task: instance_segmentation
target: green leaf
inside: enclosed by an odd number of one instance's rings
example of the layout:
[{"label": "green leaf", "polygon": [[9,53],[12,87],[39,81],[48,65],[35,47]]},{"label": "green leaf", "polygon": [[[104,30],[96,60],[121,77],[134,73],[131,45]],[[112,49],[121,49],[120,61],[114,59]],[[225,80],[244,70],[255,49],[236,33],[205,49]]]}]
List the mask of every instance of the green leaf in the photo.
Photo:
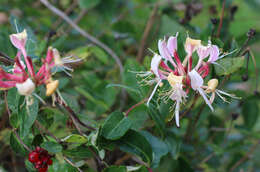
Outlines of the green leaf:
[{"label": "green leaf", "polygon": [[150,116],[153,120],[155,122],[156,126],[160,132],[160,133],[163,137],[165,128],[165,123],[163,117],[160,113],[152,103],[151,104],[150,102],[148,111]]},{"label": "green leaf", "polygon": [[20,95],[20,93],[19,95],[16,88],[13,88],[8,90],[7,99],[9,109],[13,112],[11,113],[14,113],[18,114],[19,105]]},{"label": "green leaf", "polygon": [[168,16],[167,15],[163,15],[162,18],[161,28],[160,33],[160,37],[163,37],[165,35],[174,35],[178,32],[185,33],[185,28],[181,26],[178,22],[172,19]]},{"label": "green leaf", "polygon": [[123,137],[116,143],[119,145],[120,149],[127,152],[132,153],[140,157],[144,161],[148,163],[149,164],[151,164],[153,157],[153,152],[151,146],[147,140],[143,135],[138,132],[133,130],[129,130],[124,137]]},{"label": "green leaf", "polygon": [[243,66],[245,57],[243,56],[241,57],[235,57],[229,58],[231,57],[224,58],[217,61],[218,65],[214,65],[215,71],[217,75],[228,75],[235,72],[240,68]]},{"label": "green leaf", "polygon": [[75,148],[67,150],[64,150],[63,153],[64,154],[69,157],[78,158],[88,158],[92,156],[92,154],[88,149],[87,147],[82,145],[83,146],[79,146]]},{"label": "green leaf", "polygon": [[19,141],[13,132],[12,134],[11,132],[10,139],[10,144],[12,148],[15,152],[24,156],[25,154],[26,156],[27,151]]},{"label": "green leaf", "polygon": [[145,135],[145,137],[150,144],[152,148],[153,152],[153,159],[152,166],[153,168],[157,168],[159,165],[161,158],[169,152],[168,147],[163,141],[149,133],[149,132],[144,131],[142,132],[141,132],[144,137]]},{"label": "green leaf", "polygon": [[166,145],[167,143],[168,150],[171,154],[171,156],[175,159],[177,159],[179,156],[180,151],[181,147],[181,140],[177,138],[173,132],[169,131],[167,131],[165,141]]},{"label": "green leaf", "polygon": [[125,166],[111,166],[107,168],[102,172],[127,172],[127,170]]},{"label": "green leaf", "polygon": [[103,63],[106,64],[108,64],[109,60],[108,55],[100,48],[95,46],[91,46],[93,47],[90,47],[90,52],[95,55],[95,57]]},{"label": "green leaf", "polygon": [[47,141],[49,142],[45,142],[41,144],[41,147],[45,149],[49,152],[53,153],[57,153],[62,151],[62,146],[60,144],[53,142]]},{"label": "green leaf", "polygon": [[81,143],[82,144],[87,142],[88,141],[86,137],[76,134],[72,134],[68,136],[61,140],[64,142],[73,143]]},{"label": "green leaf", "polygon": [[39,134],[35,136],[33,140],[32,145],[37,146],[38,146],[42,143],[43,143],[44,140],[41,134]]},{"label": "green leaf", "polygon": [[88,9],[94,8],[96,6],[100,3],[100,0],[79,0],[79,5],[81,8]]},{"label": "green leaf", "polygon": [[25,160],[25,164],[26,168],[29,172],[37,172],[37,170],[35,169],[33,164],[27,160]]},{"label": "green leaf", "polygon": [[114,112],[109,115],[109,116],[106,120],[102,128],[101,133],[106,139],[109,139],[114,140],[118,139],[124,135],[130,128],[131,126],[131,122],[128,117],[125,117],[122,112]]},{"label": "green leaf", "polygon": [[34,123],[35,119],[36,120],[38,113],[39,103],[37,99],[34,99],[33,102],[33,104],[31,105],[24,106],[20,115],[22,115],[22,122],[20,128],[20,136],[23,138],[27,136],[30,130],[30,129]]},{"label": "green leaf", "polygon": [[259,114],[259,110],[257,100],[249,100],[248,102],[248,100],[244,102],[242,108],[242,112],[244,120],[244,125],[245,123],[246,128],[251,129],[253,128],[257,121]]},{"label": "green leaf", "polygon": [[105,87],[107,88],[114,87],[120,87],[132,92],[134,92],[138,94],[141,94],[139,90],[135,88],[130,87],[125,85],[119,84],[109,84]]}]

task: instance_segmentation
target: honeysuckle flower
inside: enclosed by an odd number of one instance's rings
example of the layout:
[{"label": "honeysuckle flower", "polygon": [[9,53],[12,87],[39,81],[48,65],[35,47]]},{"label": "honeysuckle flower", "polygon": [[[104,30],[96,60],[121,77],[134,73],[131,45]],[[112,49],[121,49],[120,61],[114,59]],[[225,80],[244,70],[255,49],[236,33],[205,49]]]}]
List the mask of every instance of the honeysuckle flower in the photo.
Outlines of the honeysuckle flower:
[{"label": "honeysuckle flower", "polygon": [[69,73],[73,71],[73,69],[72,68],[67,65],[69,64],[79,62],[82,60],[78,58],[74,59],[73,60],[72,56],[68,56],[68,57],[61,58],[60,54],[58,50],[54,48],[53,50],[54,62],[54,66],[63,71],[68,75],[71,76],[73,76]]},{"label": "honeysuckle flower", "polygon": [[27,39],[27,33],[25,29],[24,28],[23,32],[18,33],[16,34],[12,34],[10,35],[10,39],[12,43],[15,47],[21,51],[25,58],[27,55],[25,48]]},{"label": "honeysuckle flower", "polygon": [[199,92],[199,93],[203,98],[206,103],[210,108],[213,112],[214,110],[212,106],[211,103],[208,99],[205,92],[204,91],[202,87],[203,87],[203,83],[204,83],[203,79],[196,70],[193,69],[192,71],[188,73],[189,76],[191,81],[191,85],[192,89]]},{"label": "honeysuckle flower", "polygon": [[[183,81],[184,77],[182,76],[177,76],[172,73],[170,73],[167,78],[167,80],[169,83],[171,87],[171,88],[169,92],[167,92],[165,96],[167,96],[172,100],[176,102],[175,105],[175,111],[173,116],[172,117],[175,116],[175,120],[177,128],[178,127],[180,127],[179,118],[180,105],[184,100],[185,102],[186,97],[187,97],[186,93],[183,89]],[[170,119],[171,120],[173,118],[170,118]]]},{"label": "honeysuckle flower", "polygon": [[[200,94],[206,103],[213,112],[212,104],[217,94],[222,100],[227,102],[224,96],[228,96],[232,98],[237,98],[233,95],[217,89],[218,80],[214,79],[209,80],[207,86],[203,85],[204,83],[204,78],[209,75],[210,71],[210,64],[216,64],[217,59],[223,58],[226,54],[221,55],[220,51],[217,45],[213,45],[210,40],[206,46],[201,44],[201,40],[197,40],[187,37],[185,44],[185,50],[187,54],[184,59],[182,63],[177,51],[177,38],[178,34],[175,36],[171,36],[168,40],[164,38],[163,40],[158,40],[158,47],[160,55],[155,53],[151,61],[151,71],[141,72],[137,73],[137,76],[140,76],[144,78],[141,83],[147,85],[151,85],[156,84],[152,92],[148,99],[147,106],[151,100],[156,92],[163,83],[162,81],[168,82],[170,89],[166,91],[159,92],[158,96],[159,100],[168,101],[170,98],[174,103],[174,112],[170,119],[171,120],[175,115],[176,126],[180,127],[179,114],[181,104],[185,102],[189,92],[191,89]],[[199,59],[197,64],[193,65],[192,55],[195,51],[198,55]],[[210,99],[208,99],[207,95],[210,95]]]},{"label": "honeysuckle flower", "polygon": [[216,94],[225,102],[230,103],[230,102],[226,100],[226,98],[221,95],[224,95],[235,99],[239,99],[240,98],[235,96],[235,95],[227,93],[223,91],[217,89],[218,84],[218,80],[214,78],[214,79],[209,80],[206,87],[204,85],[205,90],[206,88],[205,92],[209,94],[210,92],[211,94],[210,101],[212,104],[215,98]]}]

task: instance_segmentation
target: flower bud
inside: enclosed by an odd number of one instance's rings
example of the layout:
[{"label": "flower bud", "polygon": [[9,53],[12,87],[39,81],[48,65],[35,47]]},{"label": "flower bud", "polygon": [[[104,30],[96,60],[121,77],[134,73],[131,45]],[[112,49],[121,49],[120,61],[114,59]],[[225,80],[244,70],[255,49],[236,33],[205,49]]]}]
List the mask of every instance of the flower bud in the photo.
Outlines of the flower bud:
[{"label": "flower bud", "polygon": [[32,94],[35,89],[35,85],[31,79],[29,77],[25,82],[17,84],[16,83],[16,87],[17,89],[19,94],[21,95],[28,96]]},{"label": "flower bud", "polygon": [[56,90],[58,88],[59,82],[58,80],[54,80],[56,81],[52,81],[46,84],[46,96],[49,96],[53,94]]},{"label": "flower bud", "polygon": [[171,86],[174,87],[175,85],[175,84],[179,83],[177,84],[182,84],[183,76],[177,76],[172,73],[171,72],[167,78],[168,81]]},{"label": "flower bud", "polygon": [[53,50],[54,61],[55,65],[60,66],[64,65],[63,64],[62,60],[61,59],[59,51],[55,48]]},{"label": "flower bud", "polygon": [[208,87],[206,91],[206,93],[214,92],[216,89],[218,85],[218,80],[216,79],[212,79],[208,81]]}]

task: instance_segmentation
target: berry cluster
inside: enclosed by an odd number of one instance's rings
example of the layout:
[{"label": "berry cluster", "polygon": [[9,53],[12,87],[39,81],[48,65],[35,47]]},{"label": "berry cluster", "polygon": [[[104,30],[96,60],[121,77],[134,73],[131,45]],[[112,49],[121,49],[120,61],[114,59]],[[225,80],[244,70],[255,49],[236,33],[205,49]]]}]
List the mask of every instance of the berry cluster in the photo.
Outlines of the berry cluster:
[{"label": "berry cluster", "polygon": [[48,165],[52,165],[52,159],[51,161],[52,156],[44,149],[37,146],[35,150],[31,152],[30,153],[28,159],[30,162],[34,164],[34,166],[38,171],[39,172],[46,172],[48,168]]}]

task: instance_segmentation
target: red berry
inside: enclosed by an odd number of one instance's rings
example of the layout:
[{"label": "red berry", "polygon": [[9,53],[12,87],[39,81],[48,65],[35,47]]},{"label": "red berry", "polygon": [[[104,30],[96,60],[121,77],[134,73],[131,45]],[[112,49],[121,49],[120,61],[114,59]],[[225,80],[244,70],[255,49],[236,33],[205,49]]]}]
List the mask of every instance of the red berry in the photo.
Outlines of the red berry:
[{"label": "red berry", "polygon": [[53,162],[50,158],[47,163],[48,165],[52,165]]},{"label": "red berry", "polygon": [[37,161],[38,161],[39,157],[39,154],[36,152],[34,151],[30,153],[28,159],[28,160],[33,163]]},{"label": "red berry", "polygon": [[39,172],[47,172],[48,166],[47,167],[41,168],[37,171]]}]

